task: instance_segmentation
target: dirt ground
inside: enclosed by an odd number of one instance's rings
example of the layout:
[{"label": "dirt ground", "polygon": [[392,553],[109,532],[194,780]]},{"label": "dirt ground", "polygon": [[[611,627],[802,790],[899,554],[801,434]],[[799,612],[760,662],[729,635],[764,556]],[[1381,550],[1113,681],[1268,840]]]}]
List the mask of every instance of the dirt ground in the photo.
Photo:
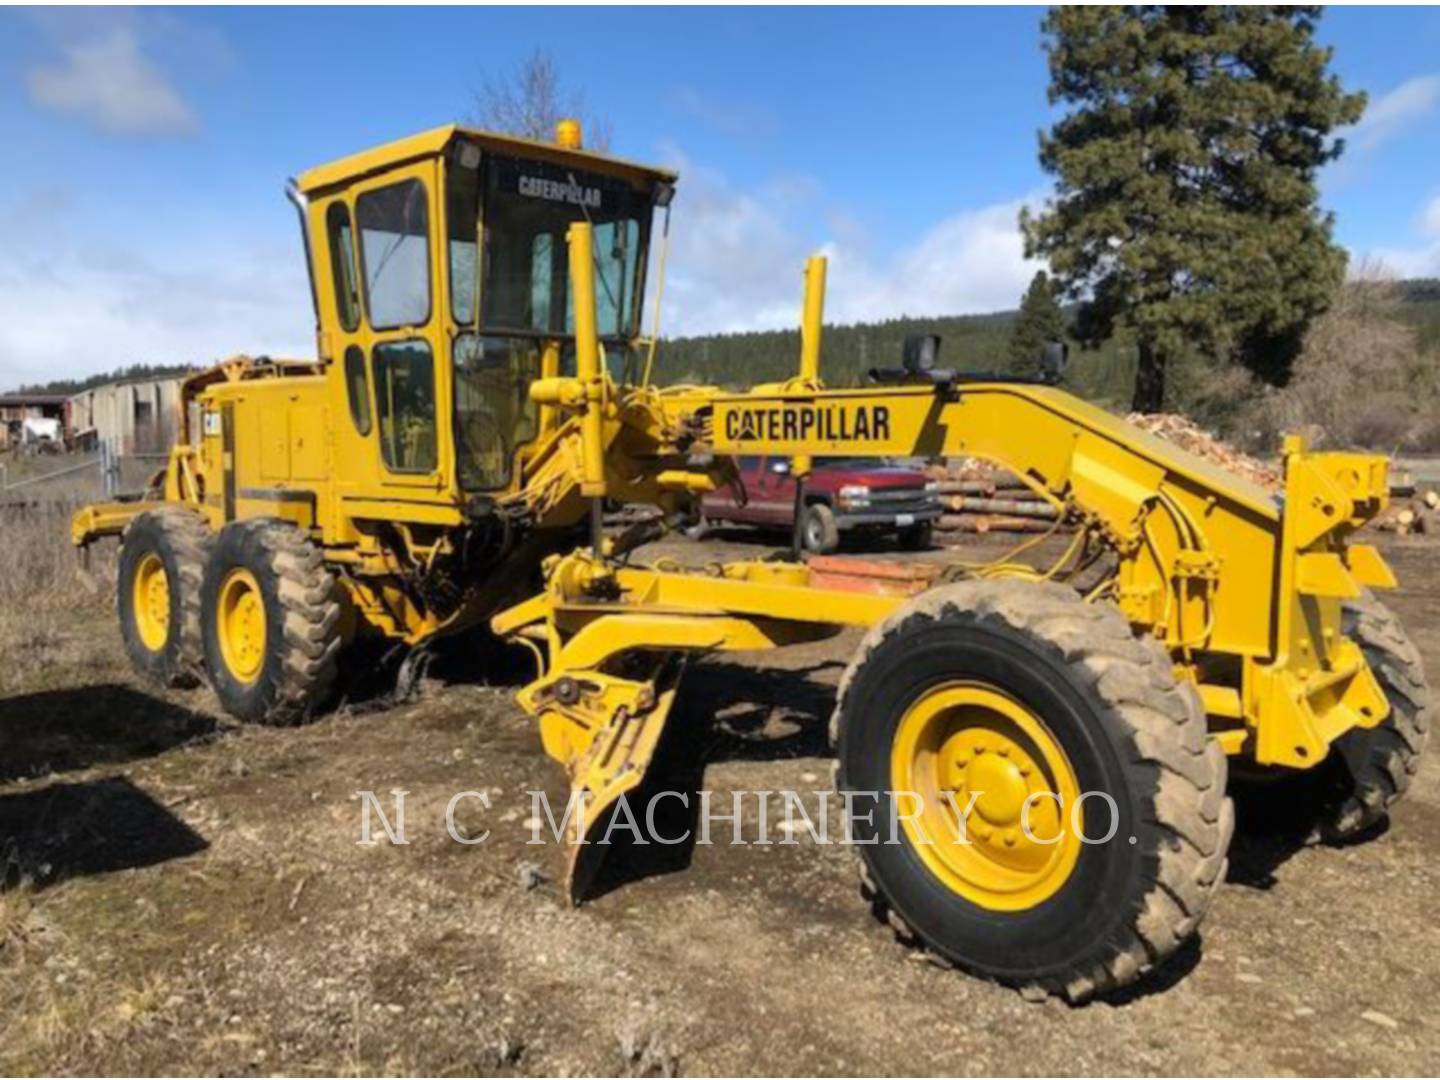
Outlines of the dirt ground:
[{"label": "dirt ground", "polygon": [[[414,703],[387,711],[340,710],[295,731],[236,726],[216,713],[207,691],[160,693],[138,684],[126,666],[107,597],[39,622],[13,608],[0,613],[9,651],[0,674],[0,853],[9,880],[0,895],[0,1071],[27,1073],[668,1073],[753,1074],[1434,1073],[1440,1066],[1440,925],[1432,907],[1440,877],[1440,768],[1432,758],[1382,834],[1349,848],[1305,847],[1252,812],[1241,824],[1228,881],[1197,942],[1139,990],[1085,1007],[1027,1003],[1017,993],[937,968],[898,945],[858,898],[851,852],[814,843],[634,849],[617,854],[597,900],[573,910],[560,894],[565,852],[555,844],[527,845],[532,789],[563,803],[564,781],[511,696],[519,671],[493,673],[499,686],[439,675]],[[796,652],[702,662],[689,672],[662,764],[673,784],[717,792],[826,788],[829,775],[822,728],[854,634]],[[1421,538],[1384,542],[1405,587],[1394,598],[1433,675],[1440,675],[1440,589],[1433,571],[1440,544]],[[406,845],[360,846],[360,790],[406,790]],[[460,824],[492,836],[475,847],[450,841],[443,820],[449,796],[464,789],[488,792],[491,810],[467,803]],[[733,538],[670,551],[693,562],[758,547]]]}]

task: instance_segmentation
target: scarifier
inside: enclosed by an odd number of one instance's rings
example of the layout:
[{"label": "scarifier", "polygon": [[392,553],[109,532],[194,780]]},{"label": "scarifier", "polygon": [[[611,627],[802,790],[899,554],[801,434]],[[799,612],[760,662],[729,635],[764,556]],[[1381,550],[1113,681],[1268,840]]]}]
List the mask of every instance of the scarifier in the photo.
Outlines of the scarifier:
[{"label": "scarifier", "polygon": [[[267,724],[299,721],[334,697],[341,653],[374,638],[410,650],[402,682],[435,638],[479,625],[532,649],[539,673],[517,696],[573,783],[571,893],[583,896],[601,847],[586,842],[645,777],[689,656],[815,642],[849,626],[869,628],[840,686],[831,726],[838,788],[874,803],[852,819],[865,896],[904,939],[977,975],[1078,1000],[1135,981],[1174,953],[1200,922],[1224,876],[1234,817],[1226,786],[1229,759],[1265,776],[1325,775],[1307,788],[1321,832],[1350,837],[1378,820],[1407,786],[1426,738],[1428,693],[1416,650],[1371,591],[1396,585],[1380,553],[1353,535],[1386,505],[1387,461],[1376,455],[1313,452],[1287,438],[1281,498],[1150,436],[1052,384],[937,369],[937,339],[909,341],[901,365],[854,389],[827,389],[819,378],[825,261],[806,265],[798,375],[742,391],[652,382],[665,261],[660,242],[654,326],[641,329],[657,209],[667,238],[675,175],[583,150],[578,125],[566,121],[553,145],[448,125],[309,171],[288,186],[304,236],[317,328],[317,360],[236,357],[185,381],[179,442],[144,498],[85,507],[73,520],[76,544],[121,536],[118,612],[126,646],[138,669],[164,684],[206,679],[231,714]],[[915,596],[912,582],[847,587],[830,559],[822,574],[796,557],[687,568],[636,557],[641,544],[693,521],[699,496],[735,481],[734,456],[791,454],[802,478],[817,455],[982,456],[1009,468],[1075,530],[1067,551],[1045,570],[1008,559],[950,574]],[[656,506],[657,519],[607,533],[601,512],[617,502]]]}]

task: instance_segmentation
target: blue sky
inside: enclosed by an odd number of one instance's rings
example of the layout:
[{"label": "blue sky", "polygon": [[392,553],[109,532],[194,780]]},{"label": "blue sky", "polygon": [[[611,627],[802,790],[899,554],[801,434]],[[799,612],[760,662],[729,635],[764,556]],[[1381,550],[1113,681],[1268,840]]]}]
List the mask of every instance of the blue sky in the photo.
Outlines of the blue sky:
[{"label": "blue sky", "polygon": [[[565,78],[613,128],[616,153],[680,167],[665,321],[676,332],[788,325],[797,317],[801,260],[817,248],[831,253],[830,315],[842,319],[980,311],[1012,306],[1035,266],[1024,263],[1014,219],[1021,204],[1043,200],[1048,185],[1035,160],[1036,131],[1050,119],[1038,25],[1044,9],[192,9],[0,11],[0,125],[6,149],[0,193],[0,387],[49,375],[85,373],[132,361],[206,361],[233,351],[310,354],[308,305],[293,213],[280,195],[284,178],[314,163],[465,115],[487,74],[502,76],[539,44],[549,48]],[[1323,203],[1337,213],[1340,242],[1405,274],[1440,274],[1440,9],[1331,8],[1321,24],[1343,82],[1372,96],[1345,158],[1324,174]]]}]

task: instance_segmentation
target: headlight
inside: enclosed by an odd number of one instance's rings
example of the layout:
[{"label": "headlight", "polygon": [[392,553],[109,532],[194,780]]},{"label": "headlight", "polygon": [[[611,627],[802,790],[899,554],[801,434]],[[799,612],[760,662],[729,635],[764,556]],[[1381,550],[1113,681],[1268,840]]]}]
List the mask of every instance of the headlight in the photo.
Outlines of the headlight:
[{"label": "headlight", "polygon": [[934,495],[939,493],[939,482],[934,480],[925,482],[924,486],[924,490],[926,494]]},{"label": "headlight", "polygon": [[840,488],[838,494],[838,500],[843,508],[854,508],[865,507],[869,505],[870,488],[864,485],[845,485]]}]

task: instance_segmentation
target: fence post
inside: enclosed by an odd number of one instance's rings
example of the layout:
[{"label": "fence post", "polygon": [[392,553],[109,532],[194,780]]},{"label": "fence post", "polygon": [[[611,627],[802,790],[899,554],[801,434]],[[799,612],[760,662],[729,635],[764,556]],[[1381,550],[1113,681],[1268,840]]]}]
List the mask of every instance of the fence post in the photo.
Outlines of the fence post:
[{"label": "fence post", "polygon": [[114,496],[118,487],[117,464],[113,446],[110,440],[103,438],[100,442],[100,464],[104,496],[108,499]]}]

